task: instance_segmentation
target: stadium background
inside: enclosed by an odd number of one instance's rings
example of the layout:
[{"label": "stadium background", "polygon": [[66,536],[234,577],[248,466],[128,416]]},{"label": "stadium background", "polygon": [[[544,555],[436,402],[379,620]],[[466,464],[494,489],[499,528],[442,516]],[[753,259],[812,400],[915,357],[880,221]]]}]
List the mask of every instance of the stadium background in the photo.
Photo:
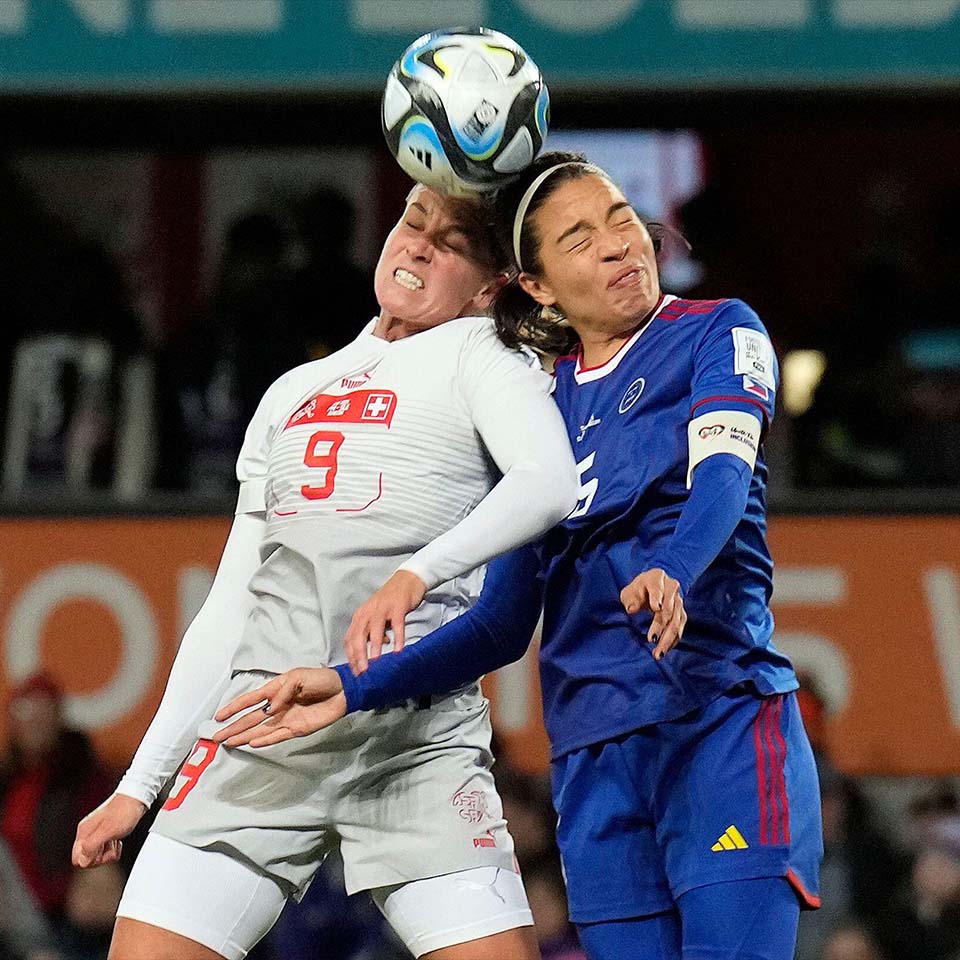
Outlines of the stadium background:
[{"label": "stadium background", "polygon": [[[784,366],[780,413],[771,437],[771,522],[778,642],[800,666],[837,831],[827,861],[840,896],[800,944],[803,958],[832,958],[831,929],[867,926],[887,951],[850,957],[960,956],[960,828],[955,797],[960,761],[960,0],[0,0],[0,299],[5,332],[0,350],[0,696],[5,702],[40,670],[58,682],[66,722],[90,735],[105,768],[123,768],[155,708],[180,635],[205,594],[229,523],[231,465],[251,400],[283,367],[336,347],[371,313],[369,273],[409,184],[381,145],[378,97],[389,65],[414,36],[439,27],[480,22],[511,34],[536,58],[552,91],[552,147],[580,147],[616,172],[641,211],[673,223],[694,246],[667,264],[668,288],[698,296],[742,295],[765,318]],[[504,765],[534,796],[545,765],[534,659],[488,678]],[[930,917],[917,866],[931,848],[940,855],[949,893],[913,954],[883,931],[883,911]],[[866,825],[891,849],[886,863],[856,863]],[[61,947],[65,956],[98,956],[96,935]],[[8,742],[9,712],[1,711],[0,740]]]}]

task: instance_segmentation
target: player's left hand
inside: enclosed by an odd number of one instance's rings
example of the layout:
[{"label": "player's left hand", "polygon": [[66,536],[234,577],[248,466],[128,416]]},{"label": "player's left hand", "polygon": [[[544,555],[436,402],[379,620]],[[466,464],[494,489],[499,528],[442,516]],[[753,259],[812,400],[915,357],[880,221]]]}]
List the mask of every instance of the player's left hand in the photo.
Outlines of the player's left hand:
[{"label": "player's left hand", "polygon": [[423,600],[427,590],[426,585],[417,575],[405,570],[398,570],[377,592],[356,611],[345,637],[345,646],[349,664],[354,674],[358,675],[367,669],[369,659],[375,659],[380,656],[384,643],[390,643],[385,633],[388,626],[393,629],[393,648],[395,652],[403,648],[405,640],[405,616],[418,607]]},{"label": "player's left hand", "polygon": [[687,619],[679,583],[676,579],[669,577],[662,568],[653,568],[642,573],[621,591],[620,598],[627,613],[632,615],[643,609],[649,610],[655,614],[647,633],[648,642],[656,644],[653,654],[655,660],[659,660],[680,641]]},{"label": "player's left hand", "polygon": [[228,726],[215,732],[212,739],[229,747],[245,745],[261,747],[308,735],[330,726],[346,714],[346,702],[339,674],[333,668],[297,668],[279,675],[260,687],[239,696],[220,709],[214,717],[219,722],[225,722],[235,715],[259,704],[263,704],[259,709],[248,712]]}]

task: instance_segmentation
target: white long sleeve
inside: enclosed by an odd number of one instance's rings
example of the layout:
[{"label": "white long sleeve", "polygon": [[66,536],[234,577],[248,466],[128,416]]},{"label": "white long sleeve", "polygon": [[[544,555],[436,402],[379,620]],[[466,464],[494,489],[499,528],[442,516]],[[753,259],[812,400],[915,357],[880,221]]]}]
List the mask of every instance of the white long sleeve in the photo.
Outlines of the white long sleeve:
[{"label": "white long sleeve", "polygon": [[198,722],[212,716],[229,681],[232,656],[238,645],[254,597],[246,586],[260,564],[259,547],[264,535],[265,523],[262,513],[240,513],[235,518],[213,584],[201,608],[185,633],[171,671],[161,703],[117,791],[151,806],[169,776],[173,775],[194,743]]},{"label": "white long sleeve", "polygon": [[470,513],[454,527],[418,551],[399,568],[415,573],[431,589],[539,536],[566,517],[576,504],[578,487],[576,466],[564,422],[550,394],[551,379],[539,369],[530,369],[515,352],[505,350],[490,331],[481,330],[462,358],[460,375],[463,394],[475,426],[487,450],[504,476]]}]

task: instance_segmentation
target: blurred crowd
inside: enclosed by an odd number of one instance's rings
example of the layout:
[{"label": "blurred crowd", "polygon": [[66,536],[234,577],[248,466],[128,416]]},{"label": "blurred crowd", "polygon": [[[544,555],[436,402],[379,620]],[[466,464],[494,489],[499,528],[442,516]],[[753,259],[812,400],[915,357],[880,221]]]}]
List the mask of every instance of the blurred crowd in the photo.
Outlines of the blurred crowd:
[{"label": "blurred crowd", "polygon": [[[214,273],[199,301],[163,326],[147,322],[140,299],[131,294],[130,268],[75,224],[47,209],[12,163],[0,161],[0,263],[0,291],[8,332],[0,346],[0,478],[7,499],[54,484],[72,491],[111,489],[118,499],[137,502],[152,488],[228,499],[233,489],[233,466],[246,424],[265,388],[286,369],[344,346],[377,310],[370,276],[352,261],[354,210],[334,189],[316,185],[243,212],[227,225],[219,250],[209,252]],[[857,206],[858,232],[841,250],[816,250],[802,269],[818,274],[818,258],[842,258],[843,290],[822,289],[823,304],[776,300],[777,271],[752,254],[765,237],[743,225],[744,214],[720,178],[678,210],[678,227],[691,243],[698,267],[684,296],[742,296],[761,310],[783,359],[794,349],[814,351],[818,365],[805,383],[789,385],[806,397],[796,409],[783,402],[773,439],[790,451],[776,460],[778,487],[955,487],[960,481],[960,322],[955,307],[960,265],[960,188],[917,210],[904,183],[891,178],[865,181]]]},{"label": "blurred crowd", "polygon": [[[9,740],[0,765],[0,960],[105,960],[113,919],[127,873],[145,836],[141,831],[125,841],[122,862],[83,872],[70,867],[70,853],[77,820],[109,796],[118,774],[101,768],[86,736],[66,724],[62,693],[51,679],[39,673],[14,688],[6,704]],[[797,960],[960,960],[960,801],[954,782],[930,782],[907,802],[898,822],[879,815],[864,784],[837,771],[823,743],[822,703],[809,685],[801,693],[802,707],[820,766],[825,852],[821,881],[822,909],[802,915]],[[329,859],[301,903],[289,905],[274,929],[251,955],[252,960],[401,960],[406,954],[367,895],[345,896],[340,862]],[[563,875],[554,838],[555,821],[547,782],[499,762],[495,772],[535,921],[543,960],[585,960],[567,916]],[[502,758],[506,752],[495,743],[494,750]]]},{"label": "blurred crowd", "polygon": [[353,213],[349,202],[334,190],[318,186],[240,214],[227,228],[209,295],[166,330],[151,330],[136,310],[122,265],[106,248],[45,208],[13,166],[0,161],[0,263],[0,300],[4,305],[7,332],[0,346],[0,439],[3,490],[9,497],[56,487],[68,491],[111,490],[121,500],[136,501],[151,489],[186,491],[208,497],[231,496],[235,487],[234,466],[246,426],[267,386],[288,369],[346,346],[376,311],[371,279],[351,259]]}]

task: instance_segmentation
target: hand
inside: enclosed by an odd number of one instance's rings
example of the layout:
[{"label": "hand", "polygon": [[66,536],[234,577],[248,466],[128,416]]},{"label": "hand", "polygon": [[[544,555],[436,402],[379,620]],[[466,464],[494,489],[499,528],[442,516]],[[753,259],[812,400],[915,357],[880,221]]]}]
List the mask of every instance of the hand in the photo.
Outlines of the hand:
[{"label": "hand", "polygon": [[386,637],[386,628],[388,624],[392,627],[394,635],[393,646],[395,652],[403,649],[405,638],[405,616],[418,607],[426,594],[426,584],[416,575],[406,570],[398,570],[373,596],[356,611],[345,637],[346,654],[353,674],[358,675],[367,669],[369,659],[379,658],[384,643],[389,642]]},{"label": "hand", "polygon": [[261,709],[251,711],[215,733],[212,739],[229,747],[248,745],[257,748],[312,734],[329,726],[346,715],[346,702],[339,674],[333,669],[325,668],[297,668],[279,675],[257,689],[237,697],[218,711],[214,718],[219,722],[224,722],[236,714],[267,701]]},{"label": "hand", "polygon": [[148,809],[142,802],[122,794],[115,794],[80,821],[72,851],[72,865],[83,868],[94,867],[118,861],[122,850],[122,839],[130,834]]},{"label": "hand", "polygon": [[680,641],[687,618],[678,581],[670,577],[661,568],[654,568],[640,574],[621,591],[620,598],[627,613],[632,615],[643,609],[649,609],[655,614],[647,634],[648,643],[657,643],[653,653],[654,659],[659,660]]}]

